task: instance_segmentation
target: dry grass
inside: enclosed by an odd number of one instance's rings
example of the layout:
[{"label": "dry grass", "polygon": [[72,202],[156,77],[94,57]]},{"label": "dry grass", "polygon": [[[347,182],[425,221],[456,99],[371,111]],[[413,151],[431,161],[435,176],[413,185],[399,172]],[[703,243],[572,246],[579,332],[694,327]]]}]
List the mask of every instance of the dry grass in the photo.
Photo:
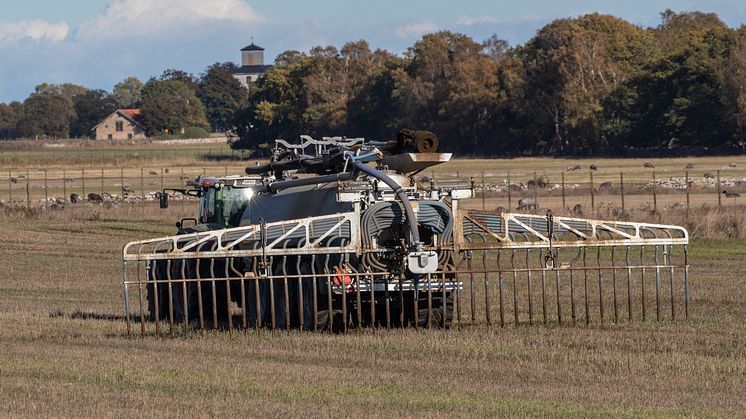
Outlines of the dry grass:
[{"label": "dry grass", "polygon": [[[174,233],[173,221],[194,214],[195,208],[173,202],[170,210],[160,211],[156,205],[122,205],[113,209],[88,204],[68,207],[65,211],[7,210],[0,213],[0,256],[2,263],[0,286],[0,405],[5,416],[158,416],[162,415],[319,416],[502,416],[618,416],[741,415],[746,408],[742,393],[746,385],[746,307],[743,303],[746,243],[721,239],[746,238],[746,216],[736,201],[720,212],[701,208],[716,206],[714,193],[693,194],[689,218],[684,211],[663,209],[684,198],[677,194],[658,195],[659,214],[636,210],[631,219],[687,225],[696,239],[691,246],[692,317],[686,320],[581,326],[479,327],[447,331],[398,331],[340,336],[275,333],[230,337],[223,333],[177,338],[126,338],[121,285],[121,247],[129,241]],[[202,160],[199,153],[170,155],[153,145],[100,150],[101,158],[70,155],[34,149],[2,150],[4,160],[13,156],[14,173],[51,164],[57,172],[106,167],[107,189],[123,180],[139,189],[139,169],[177,168],[170,172],[239,173],[246,163]],[[588,176],[587,166],[593,162],[602,168],[593,180],[616,179],[621,169],[631,181],[644,181],[651,174],[641,169],[642,160],[507,159],[503,160],[460,160],[435,169],[437,176],[486,172],[488,181],[502,181],[505,171],[528,180],[534,172],[559,174],[573,164],[582,164],[584,172],[567,175],[568,182]],[[681,177],[684,164],[693,161],[698,171],[729,170],[728,162],[746,169],[746,158],[652,159],[658,172]],[[609,208],[618,205],[618,195],[598,195],[596,214],[605,219]],[[637,209],[653,203],[650,195],[627,196],[627,207]],[[559,195],[540,199],[540,205],[563,212]],[[587,195],[568,197],[566,207],[579,203],[591,208]],[[508,206],[506,196],[487,198],[486,207]],[[151,176],[143,187],[158,189],[161,176]],[[51,185],[50,192],[58,195],[63,183]],[[85,187],[94,192],[101,186],[94,181]],[[479,199],[468,204],[473,208],[482,207]],[[38,188],[31,193],[38,198],[44,191]],[[16,200],[25,189],[12,192]]]},{"label": "dry grass", "polygon": [[16,216],[0,219],[0,256],[4,262],[0,288],[0,401],[4,414],[38,416],[282,415],[305,416],[492,416],[496,415],[619,416],[741,415],[746,408],[742,393],[746,385],[746,309],[743,299],[746,244],[736,241],[697,240],[691,246],[692,317],[687,321],[642,322],[614,325],[485,328],[479,327],[447,331],[399,331],[341,336],[275,333],[230,337],[222,332],[188,338],[126,338],[122,312],[120,250],[126,241],[171,233],[173,221],[189,212],[182,207],[164,211],[136,207],[105,211],[85,205],[72,212],[48,214],[34,218]]}]

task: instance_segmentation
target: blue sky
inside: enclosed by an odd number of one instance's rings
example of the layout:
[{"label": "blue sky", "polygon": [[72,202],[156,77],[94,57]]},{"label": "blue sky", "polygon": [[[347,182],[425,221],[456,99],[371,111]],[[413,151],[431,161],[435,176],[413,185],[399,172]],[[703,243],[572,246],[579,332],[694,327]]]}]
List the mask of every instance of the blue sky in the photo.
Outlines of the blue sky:
[{"label": "blue sky", "polygon": [[556,18],[572,17],[591,12],[610,13],[642,26],[655,26],[659,21],[659,13],[667,8],[679,11],[714,11],[730,26],[737,27],[746,22],[746,0],[705,1],[701,0],[585,0],[525,0],[521,1],[485,0],[381,0],[373,1],[333,0],[47,0],[0,0],[0,102],[24,99],[37,84],[72,82],[95,88],[110,90],[114,84],[131,74],[145,80],[170,67],[198,73],[213,62],[238,61],[238,49],[249,43],[253,35],[257,44],[266,48],[266,59],[271,62],[277,53],[287,49],[305,50],[319,44],[340,46],[347,40],[367,39],[371,45],[401,53],[425,33],[445,29],[466,33],[479,41],[494,33],[514,44],[525,42],[543,25]]}]

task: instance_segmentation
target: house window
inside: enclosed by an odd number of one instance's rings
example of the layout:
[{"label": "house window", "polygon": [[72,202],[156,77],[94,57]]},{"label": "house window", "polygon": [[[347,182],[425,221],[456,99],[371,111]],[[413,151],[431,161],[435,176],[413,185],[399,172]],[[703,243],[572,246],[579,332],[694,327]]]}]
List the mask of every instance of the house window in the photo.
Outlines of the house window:
[{"label": "house window", "polygon": [[116,121],[116,130],[117,132],[121,132],[124,131],[124,126],[123,121]]},{"label": "house window", "polygon": [[113,134],[108,134],[107,137],[107,139],[112,140],[113,138]]},{"label": "house window", "polygon": [[131,139],[129,140],[133,139],[133,135],[132,133],[128,133],[128,139]]}]

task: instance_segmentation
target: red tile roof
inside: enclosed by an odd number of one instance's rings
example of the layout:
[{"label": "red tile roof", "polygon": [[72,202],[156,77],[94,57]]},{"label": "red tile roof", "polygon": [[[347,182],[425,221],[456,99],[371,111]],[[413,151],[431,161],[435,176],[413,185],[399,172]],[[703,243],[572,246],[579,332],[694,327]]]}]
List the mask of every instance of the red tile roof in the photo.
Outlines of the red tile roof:
[{"label": "red tile roof", "polygon": [[140,109],[118,109],[118,111],[131,119],[136,119],[140,118],[142,114]]}]

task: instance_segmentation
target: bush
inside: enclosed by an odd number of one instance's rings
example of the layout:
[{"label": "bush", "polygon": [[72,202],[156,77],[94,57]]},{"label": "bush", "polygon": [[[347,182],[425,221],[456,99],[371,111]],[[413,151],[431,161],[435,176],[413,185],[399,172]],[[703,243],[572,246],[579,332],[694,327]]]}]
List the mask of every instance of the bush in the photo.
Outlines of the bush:
[{"label": "bush", "polygon": [[185,131],[182,137],[188,139],[194,139],[209,138],[210,134],[204,129],[200,127],[188,127]]}]

